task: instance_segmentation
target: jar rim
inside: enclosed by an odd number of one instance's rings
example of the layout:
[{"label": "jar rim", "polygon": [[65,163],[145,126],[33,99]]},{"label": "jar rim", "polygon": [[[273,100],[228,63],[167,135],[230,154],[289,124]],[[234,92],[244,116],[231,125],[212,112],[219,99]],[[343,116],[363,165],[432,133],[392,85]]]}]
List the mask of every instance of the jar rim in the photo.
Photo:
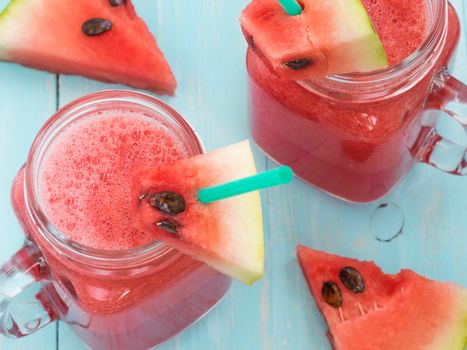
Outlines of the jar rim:
[{"label": "jar rim", "polygon": [[430,57],[434,54],[440,55],[441,51],[437,49],[446,37],[448,7],[447,0],[430,0],[431,12],[433,16],[427,36],[419,48],[406,58],[397,64],[383,69],[369,72],[359,73],[353,73],[331,76],[319,81],[304,80],[297,82],[303,87],[321,95],[325,95],[327,87],[322,86],[328,84],[333,87],[329,92],[341,92],[340,89],[351,89],[352,92],[356,92],[361,87],[363,98],[361,99],[365,100],[382,97],[380,96],[373,96],[368,89],[379,85],[383,90],[392,84],[396,83],[401,86],[409,80],[419,76],[427,70],[425,65],[429,64],[433,65],[435,60]]},{"label": "jar rim", "polygon": [[84,108],[96,106],[103,103],[130,103],[133,108],[139,106],[151,110],[160,119],[173,123],[182,133],[184,143],[192,155],[204,153],[204,147],[199,137],[190,124],[176,111],[164,102],[148,94],[129,90],[106,90],[83,96],[65,105],[52,115],[41,128],[34,140],[28,155],[25,172],[25,201],[28,218],[32,221],[33,227],[37,229],[39,235],[55,248],[74,260],[83,260],[90,265],[97,265],[101,267],[127,267],[131,265],[138,265],[150,262],[168,255],[173,256],[176,252],[173,248],[160,241],[155,241],[134,248],[115,250],[108,250],[88,247],[66,237],[49,221],[41,205],[35,184],[35,180],[38,174],[38,166],[42,158],[39,157],[45,146],[54,139],[54,135],[68,126],[71,120],[78,115],[85,116],[87,112],[78,112]]}]

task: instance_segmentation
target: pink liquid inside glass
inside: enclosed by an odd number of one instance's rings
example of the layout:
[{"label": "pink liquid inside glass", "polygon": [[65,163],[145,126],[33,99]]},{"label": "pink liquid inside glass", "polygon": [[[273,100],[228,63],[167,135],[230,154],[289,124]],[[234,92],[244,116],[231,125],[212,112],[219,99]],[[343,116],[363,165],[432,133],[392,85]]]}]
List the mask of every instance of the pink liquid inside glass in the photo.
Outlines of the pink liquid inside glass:
[{"label": "pink liquid inside glass", "polygon": [[429,3],[425,0],[413,0],[409,1],[401,0],[362,0],[362,1],[381,40],[385,49],[389,63],[392,66],[400,62],[414,52],[422,43],[428,33],[429,27]]},{"label": "pink liquid inside glass", "polygon": [[[133,174],[137,171],[154,165],[188,157],[190,153],[188,146],[176,133],[163,123],[138,111],[124,110],[107,110],[79,118],[60,130],[48,147],[39,169],[38,190],[43,208],[49,220],[63,235],[83,245],[98,249],[115,250],[133,248],[152,242],[152,236],[133,229],[130,214],[130,190]],[[146,349],[156,345],[176,334],[197,320],[218,303],[230,286],[230,279],[201,263],[174,251],[168,253],[155,264],[143,269],[126,268],[121,274],[95,270],[68,260],[42,241],[36,230],[25,225],[23,193],[23,171],[17,177],[12,191],[13,204],[25,229],[39,245],[45,257],[54,281],[46,289],[56,303],[60,319],[68,323],[77,334],[93,349]]]},{"label": "pink liquid inside glass", "polygon": [[[355,202],[368,202],[381,198],[394,187],[415,163],[411,148],[420,134],[422,128],[420,118],[428,93],[433,72],[427,72],[426,76],[408,91],[393,98],[376,100],[368,103],[334,102],[310,91],[295,82],[280,81],[273,75],[255,53],[249,50],[247,57],[247,66],[250,77],[251,117],[251,130],[256,143],[272,158],[279,163],[290,165],[298,176],[312,185],[336,197]],[[364,4],[382,41],[391,65],[397,64],[419,47],[426,35],[429,25],[427,0],[363,0]],[[450,6],[449,15],[448,36],[442,53],[433,70],[439,69],[447,64],[453,52],[459,36],[459,23],[454,10]]]},{"label": "pink liquid inside glass", "polygon": [[169,130],[163,125],[137,112],[123,111],[110,111],[97,115],[91,115],[67,127],[51,145],[43,161],[41,171],[40,190],[45,211],[53,225],[69,238],[84,245],[95,248],[115,250],[132,248],[152,242],[151,235],[134,229],[131,220],[131,181],[135,172],[162,163],[172,162],[182,158],[187,158],[189,153],[184,144]]}]

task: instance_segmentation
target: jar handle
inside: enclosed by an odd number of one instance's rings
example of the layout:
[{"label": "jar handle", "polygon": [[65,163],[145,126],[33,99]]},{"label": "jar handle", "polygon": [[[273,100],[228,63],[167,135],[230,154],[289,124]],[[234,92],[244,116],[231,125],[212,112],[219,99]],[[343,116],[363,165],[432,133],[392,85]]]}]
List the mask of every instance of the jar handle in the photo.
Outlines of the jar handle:
[{"label": "jar handle", "polygon": [[[438,133],[435,128],[436,119],[429,116],[424,119],[424,127],[428,130],[422,146],[419,150],[418,155],[419,160],[445,172],[455,175],[459,175],[463,176],[467,175],[467,147],[447,139]],[[439,110],[446,113],[464,127],[467,133],[467,86],[449,74],[446,68],[435,74],[433,81],[432,90],[427,103],[427,109]]]},{"label": "jar handle", "polygon": [[48,295],[42,287],[38,292],[33,289],[33,285],[37,282],[48,278],[49,272],[43,256],[38,247],[27,239],[22,248],[11,257],[0,269],[0,332],[6,336],[12,338],[19,338],[31,334],[57,319],[57,314],[54,309]]}]

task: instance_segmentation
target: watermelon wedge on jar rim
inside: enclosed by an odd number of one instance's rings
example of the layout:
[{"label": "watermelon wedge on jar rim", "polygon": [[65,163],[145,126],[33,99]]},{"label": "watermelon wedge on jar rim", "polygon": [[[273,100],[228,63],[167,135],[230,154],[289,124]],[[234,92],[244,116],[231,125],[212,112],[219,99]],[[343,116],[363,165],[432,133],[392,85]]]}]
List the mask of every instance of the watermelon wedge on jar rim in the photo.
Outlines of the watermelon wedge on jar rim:
[{"label": "watermelon wedge on jar rim", "polygon": [[161,93],[173,94],[176,87],[176,80],[155,39],[144,22],[136,13],[131,0],[12,0],[0,15],[0,59],[14,62],[30,67],[54,73],[80,75],[107,82],[120,83]]},{"label": "watermelon wedge on jar rim", "polygon": [[[279,77],[285,80],[299,80],[313,78],[320,78],[331,75],[358,72],[366,72],[386,68],[388,63],[384,48],[363,5],[360,0],[301,0],[296,3],[301,5],[300,13],[292,16],[286,12],[278,0],[252,0],[243,12],[240,20],[243,32],[249,46],[269,67]],[[285,2],[295,2],[296,0],[282,1]]]},{"label": "watermelon wedge on jar rim", "polygon": [[329,337],[335,350],[464,350],[467,345],[467,289],[454,284],[437,282],[425,278],[410,270],[403,270],[397,275],[385,274],[375,263],[346,258],[311,249],[303,246],[297,246],[298,260],[311,292],[319,309],[323,315],[329,327]]},{"label": "watermelon wedge on jar rim", "polygon": [[155,240],[160,240],[195,259],[202,261],[221,272],[249,285],[262,277],[264,268],[264,250],[262,217],[260,197],[258,191],[248,193],[207,204],[201,203],[198,199],[198,193],[200,189],[256,175],[256,168],[248,140],[239,143],[169,164],[165,164],[141,171],[134,179],[132,189],[134,226],[153,235]]}]

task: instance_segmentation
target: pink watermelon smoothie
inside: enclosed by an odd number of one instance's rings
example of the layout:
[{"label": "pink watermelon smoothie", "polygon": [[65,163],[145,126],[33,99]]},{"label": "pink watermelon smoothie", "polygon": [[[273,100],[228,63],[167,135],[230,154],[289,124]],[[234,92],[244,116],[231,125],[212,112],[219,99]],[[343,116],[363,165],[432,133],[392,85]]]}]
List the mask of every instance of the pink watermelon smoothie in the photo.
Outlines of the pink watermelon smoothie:
[{"label": "pink watermelon smoothie", "polygon": [[[139,247],[154,240],[151,235],[134,229],[131,220],[131,182],[135,173],[145,168],[193,155],[193,146],[168,126],[153,116],[147,116],[131,109],[117,109],[86,115],[60,130],[48,147],[39,169],[38,191],[43,208],[49,220],[63,235],[85,246],[101,249],[116,250]],[[48,292],[55,301],[60,319],[68,323],[75,332],[93,349],[149,349],[181,331],[202,316],[219,301],[229,288],[231,279],[203,264],[173,250],[162,254],[160,258],[143,269],[121,267],[122,271],[118,273],[90,269],[65,258],[47,244],[35,228],[29,226],[24,214],[23,172],[20,172],[12,188],[13,205],[22,224],[41,248],[54,279],[53,285],[47,287]]]},{"label": "pink watermelon smoothie", "polygon": [[399,0],[361,0],[364,5],[381,40],[385,49],[388,59],[390,65],[394,65],[400,62],[411,54],[419,47],[425,38],[429,29],[428,4],[426,0],[413,0],[409,1]]},{"label": "pink watermelon smoothie", "polygon": [[[290,165],[298,176],[315,187],[340,198],[355,202],[370,202],[384,196],[393,188],[415,163],[411,148],[421,131],[420,114],[425,103],[433,72],[449,62],[459,37],[459,22],[454,10],[450,6],[448,35],[443,51],[433,70],[408,91],[392,98],[378,99],[371,102],[353,104],[351,98],[348,103],[332,102],[326,97],[321,96],[297,83],[278,80],[255,53],[249,50],[247,57],[247,66],[250,77],[251,115],[250,125],[255,142],[278,163]],[[391,65],[399,63],[418,48],[426,36],[429,24],[428,2],[424,0],[362,0],[381,39]]]},{"label": "pink watermelon smoothie", "polygon": [[184,144],[162,126],[137,113],[117,111],[110,111],[105,114],[89,116],[85,119],[67,128],[51,146],[43,162],[42,171],[41,192],[45,210],[51,221],[61,232],[74,241],[93,248],[114,250],[132,248],[151,242],[154,238],[149,234],[134,229],[131,218],[131,179],[138,170],[188,157],[188,152]]}]

